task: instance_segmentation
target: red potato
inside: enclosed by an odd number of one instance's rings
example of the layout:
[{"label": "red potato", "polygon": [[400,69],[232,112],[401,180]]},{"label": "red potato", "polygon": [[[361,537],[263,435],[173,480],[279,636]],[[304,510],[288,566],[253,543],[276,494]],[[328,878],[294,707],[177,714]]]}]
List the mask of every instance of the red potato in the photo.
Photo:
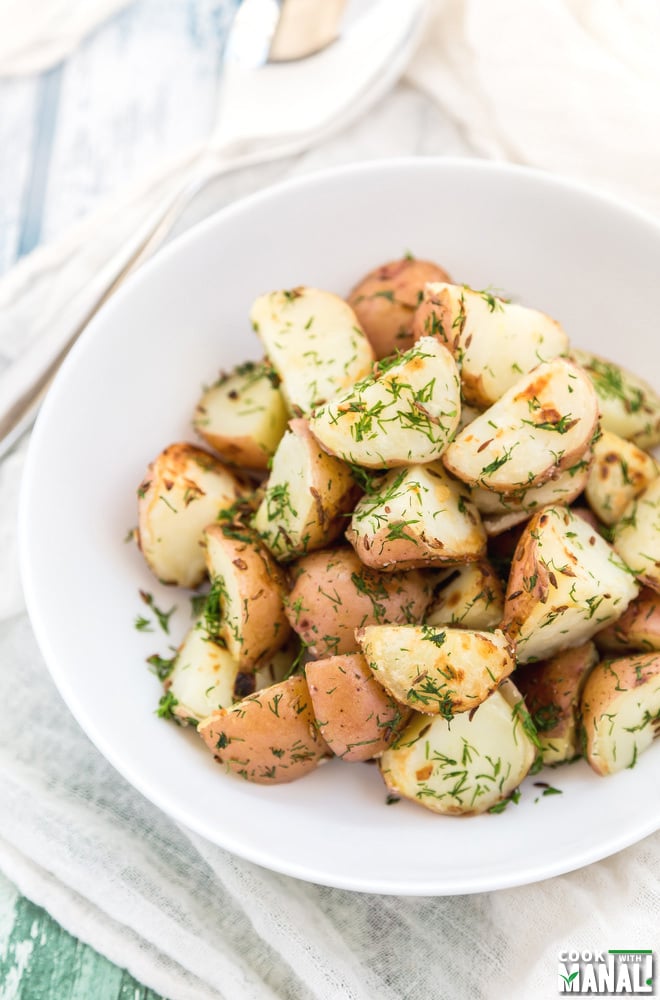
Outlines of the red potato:
[{"label": "red potato", "polygon": [[289,622],[315,658],[355,652],[360,648],[355,638],[355,629],[367,624],[388,623],[415,623],[421,620],[433,593],[430,578],[417,571],[402,573],[382,573],[364,566],[351,548],[324,550],[302,558],[292,568],[294,585],[285,602],[285,609]]},{"label": "red potato", "polygon": [[600,650],[612,652],[638,649],[642,651],[660,650],[660,594],[644,586],[636,599],[632,601],[620,619],[597,634],[595,640]]},{"label": "red potato", "polygon": [[214,756],[232,772],[252,782],[263,784],[273,784],[290,782],[312,771],[330,752],[316,725],[310,694],[304,677],[296,675],[283,682],[261,690],[229,708],[214,712],[199,724],[198,731]]},{"label": "red potato", "polygon": [[525,666],[515,672],[513,680],[523,696],[526,705],[539,736],[544,764],[550,765],[573,759],[580,751],[578,724],[580,694],[590,671],[599,660],[597,649],[591,641],[582,646],[562,652],[549,659]]},{"label": "red potato", "polygon": [[375,679],[361,654],[355,653],[314,661],[307,664],[305,672],[319,731],[334,754],[346,761],[364,761],[378,756],[385,751],[411,713],[394,700]]},{"label": "red potato", "polygon": [[370,272],[351,291],[347,300],[352,307],[379,360],[396,351],[408,350],[413,344],[412,322],[427,282],[446,282],[451,280],[445,270],[433,262],[407,257],[383,265]]},{"label": "red potato", "polygon": [[585,744],[585,755],[592,768],[600,775],[607,775],[635,766],[640,754],[647,750],[660,729],[660,655],[654,652],[601,662],[591,671],[584,688],[581,701],[581,713]]},{"label": "red potato", "polygon": [[486,548],[486,536],[478,511],[470,501],[466,487],[452,479],[445,471],[440,461],[391,471],[361,499],[355,508],[346,536],[365,565],[386,571],[471,562],[484,557]]},{"label": "red potato", "polygon": [[566,352],[569,346],[568,338],[559,323],[542,313],[498,297],[489,290],[475,290],[463,285],[436,283],[427,285],[413,324],[415,339],[425,335],[435,336],[451,350],[460,365],[463,397],[467,403],[483,409],[493,404],[516,383],[519,377],[537,366],[540,361],[547,361]]},{"label": "red potato", "polygon": [[286,430],[289,417],[283,395],[279,388],[279,378],[266,362],[248,362],[238,366],[228,373],[223,373],[211,387],[205,390],[197,405],[193,419],[195,430],[228,464],[255,470],[266,470],[280,440]]},{"label": "red potato", "polygon": [[237,662],[241,671],[253,671],[262,662],[269,660],[287,641],[291,632],[282,606],[287,586],[284,573],[261,542],[256,532],[224,522],[217,522],[206,527],[204,534],[207,567],[217,615],[211,614],[208,600],[206,617],[214,639],[219,637]]},{"label": "red potato", "polygon": [[582,518],[575,516],[569,508],[559,505],[544,507],[531,519],[522,533],[514,555],[506,593],[504,615],[501,627],[515,644],[518,663],[548,658],[563,650],[583,644],[607,624],[619,618],[639,591],[628,570],[612,549]]},{"label": "red potato", "polygon": [[270,475],[263,491],[263,497],[253,519],[253,525],[275,558],[281,563],[331,544],[342,531],[346,523],[345,516],[352,508],[359,491],[347,465],[324,450],[310,432],[308,422],[303,419],[290,420],[289,429],[284,435],[273,458]]},{"label": "red potato", "polygon": [[166,448],[149,466],[138,491],[138,544],[149,567],[161,582],[195,588],[205,576],[205,558],[203,544],[203,530],[223,509],[227,509],[249,491],[247,483],[208,452],[187,443],[175,443]]},{"label": "red potato", "polygon": [[496,807],[510,796],[529,772],[537,753],[534,731],[520,694],[508,678],[477,707],[448,719],[442,716],[429,717],[415,713],[402,733],[380,759],[379,765],[383,779],[390,791],[407,798],[434,812],[449,815],[466,815],[482,813]]},{"label": "red potato", "polygon": [[367,662],[377,679],[397,701],[423,714],[440,715],[449,720],[456,714],[470,711],[486,699],[515,668],[515,649],[501,630],[490,632],[440,626],[402,626],[374,625],[359,629],[356,635]]},{"label": "red potato", "polygon": [[466,483],[499,493],[517,493],[540,485],[581,460],[590,444],[598,423],[598,399],[589,378],[578,368],[561,357],[542,364],[523,377],[488,409],[468,425],[445,450],[443,460],[448,470]]},{"label": "red potato", "polygon": [[660,475],[646,487],[643,492],[626,507],[623,515],[614,528],[614,547],[619,555],[641,583],[660,593]]}]

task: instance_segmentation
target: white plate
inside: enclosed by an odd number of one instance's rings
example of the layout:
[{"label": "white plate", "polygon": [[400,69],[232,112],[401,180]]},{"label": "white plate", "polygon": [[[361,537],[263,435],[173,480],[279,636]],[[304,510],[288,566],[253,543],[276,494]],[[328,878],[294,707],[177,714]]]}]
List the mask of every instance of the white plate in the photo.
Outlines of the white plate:
[{"label": "white plate", "polygon": [[[657,277],[660,272],[660,230],[644,217],[561,181],[523,170],[473,161],[405,160],[335,170],[295,180],[233,205],[183,237],[125,286],[98,315],[67,360],[46,401],[33,436],[24,483],[20,534],[24,585],[35,631],[56,684],[82,727],[113,765],[141,792],[178,821],[238,855],[277,871],[328,885],[373,892],[427,895],[470,892],[526,883],[573,869],[616,852],[660,827],[660,746],[651,747],[634,769],[603,780],[580,762],[525,781],[521,803],[498,815],[459,819],[439,817],[406,801],[388,807],[376,766],[331,763],[293,785],[260,788],[223,773],[195,736],[155,717],[160,685],[143,662],[147,654],[167,648],[165,636],[136,633],[132,622],[143,609],[137,587],[153,592],[160,606],[181,605],[172,633],[178,640],[189,620],[188,596],[155,584],[134,547],[121,541],[136,519],[135,491],[148,462],[171,440],[192,438],[189,420],[201,386],[221,368],[260,353],[246,317],[253,297],[266,290],[305,283],[345,293],[365,271],[408,250],[441,263],[457,278],[476,287],[495,286],[560,319],[575,343],[610,356],[659,383],[660,341],[657,336]],[[533,781],[545,779],[564,793],[543,798]]]}]

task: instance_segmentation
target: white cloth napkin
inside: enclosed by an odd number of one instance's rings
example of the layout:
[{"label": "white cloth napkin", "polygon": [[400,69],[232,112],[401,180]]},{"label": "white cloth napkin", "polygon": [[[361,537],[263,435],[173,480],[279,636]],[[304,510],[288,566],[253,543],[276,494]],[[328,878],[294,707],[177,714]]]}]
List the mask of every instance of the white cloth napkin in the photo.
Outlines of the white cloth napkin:
[{"label": "white cloth napkin", "polygon": [[[660,915],[660,835],[587,869],[534,886],[474,896],[426,900],[362,895],[307,885],[238,860],[177,826],[129,787],[101,757],[72,720],[49,679],[26,618],[17,574],[14,533],[18,488],[26,442],[0,465],[0,705],[0,868],[28,896],[46,907],[65,927],[171,1000],[292,998],[426,1000],[438,997],[523,1000],[556,995],[558,950],[653,946]],[[299,160],[225,179],[205,194],[200,213],[283,175],[341,161],[399,153],[476,152],[561,170],[660,212],[660,160],[653,51],[660,47],[660,29],[654,3],[569,0],[438,0],[428,38],[409,75],[446,110],[443,116],[428,99],[402,85],[363,122]],[[72,235],[33,256],[0,283],[0,300],[22,323],[1,328],[0,353],[17,357],[38,328],[36,322],[54,296],[77,289],[76,239]],[[462,140],[452,124],[451,115],[470,140]]]},{"label": "white cloth napkin", "polygon": [[105,20],[129,4],[133,0],[3,0],[0,4],[0,76],[24,75],[42,71],[56,64],[69,55],[85,36]]}]

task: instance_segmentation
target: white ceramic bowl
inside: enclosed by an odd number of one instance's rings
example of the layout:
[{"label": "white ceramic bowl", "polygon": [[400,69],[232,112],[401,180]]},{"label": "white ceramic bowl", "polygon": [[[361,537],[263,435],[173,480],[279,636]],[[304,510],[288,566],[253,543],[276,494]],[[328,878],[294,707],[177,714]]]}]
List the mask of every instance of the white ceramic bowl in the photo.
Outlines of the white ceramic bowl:
[{"label": "white ceramic bowl", "polygon": [[187,595],[155,584],[134,547],[121,541],[136,521],[135,491],[148,462],[170,441],[193,438],[189,420],[201,386],[223,368],[260,353],[246,316],[254,296],[266,290],[306,283],[344,294],[365,271],[408,250],[441,263],[458,279],[479,288],[491,285],[560,319],[575,343],[617,359],[657,384],[660,379],[660,342],[656,336],[660,261],[660,228],[641,215],[557,179],[519,169],[473,161],[418,159],[360,165],[294,180],[233,205],[184,236],[147,266],[98,314],[65,363],[45,403],[32,439],[22,495],[21,540],[24,585],[34,628],[55,682],[83,729],[118,770],[161,809],[210,840],[265,867],[324,884],[374,892],[429,895],[487,890],[542,879],[604,858],[660,827],[660,746],[651,747],[634,769],[603,780],[581,762],[541,775],[564,794],[544,797],[528,778],[519,804],[498,815],[445,819],[405,801],[389,807],[376,766],[331,763],[291,786],[259,787],[223,773],[196,737],[154,716],[160,686],[143,662],[147,654],[168,648],[165,636],[135,632],[132,621],[144,610],[137,588],[151,590],[161,606],[181,605],[171,630],[177,642],[190,620]]}]

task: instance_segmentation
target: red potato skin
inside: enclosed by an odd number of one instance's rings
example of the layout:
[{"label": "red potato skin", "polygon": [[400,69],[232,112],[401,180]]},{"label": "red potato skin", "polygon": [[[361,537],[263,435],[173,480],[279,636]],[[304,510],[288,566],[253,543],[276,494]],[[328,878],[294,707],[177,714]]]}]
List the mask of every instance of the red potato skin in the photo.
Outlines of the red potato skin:
[{"label": "red potato skin", "polygon": [[[622,658],[603,660],[592,669],[583,688],[580,704],[582,726],[585,743],[585,756],[595,772],[602,776],[610,773],[598,755],[593,753],[593,735],[597,720],[603,715],[621,692],[633,691],[644,686],[660,674],[660,656],[655,652],[643,654],[637,653]],[[657,726],[654,724],[654,733],[657,737]]]},{"label": "red potato skin", "polygon": [[451,282],[451,278],[443,268],[433,262],[411,258],[404,258],[384,264],[370,272],[352,289],[347,300],[353,309],[379,360],[397,351],[404,351],[413,346],[414,340],[412,325],[415,313],[425,286],[427,282]]},{"label": "red potato skin", "polygon": [[398,704],[375,679],[362,655],[357,653],[332,657],[308,663],[305,669],[307,681],[319,730],[333,753],[345,761],[364,761],[379,756],[392,742],[411,714],[408,709]]},{"label": "red potato skin", "polygon": [[[505,596],[504,616],[501,628],[515,644],[521,628],[538,602],[545,603],[549,592],[549,571],[537,557],[538,542],[535,537],[543,528],[549,516],[542,510],[533,516],[521,534],[514,553]],[[535,584],[530,588],[528,575],[529,567],[535,567]]]},{"label": "red potato skin", "polygon": [[523,696],[527,708],[539,730],[546,739],[558,738],[564,735],[567,727],[573,722],[578,711],[580,694],[589,671],[598,662],[599,656],[593,641],[560,653],[548,659],[519,667],[514,676],[514,681]]},{"label": "red potato skin", "polygon": [[364,625],[382,623],[403,624],[420,622],[433,595],[431,578],[415,570],[403,574],[379,572],[364,565],[353,550],[349,547],[323,550],[304,557],[292,566],[293,587],[285,601],[285,612],[291,626],[307,646],[312,656],[317,659],[334,655],[358,652],[359,646],[355,638],[355,629]]},{"label": "red potato skin", "polygon": [[311,698],[304,676],[298,675],[251,695],[230,708],[217,711],[199,724],[198,732],[218,761],[226,765],[229,770],[249,781],[261,784],[287,783],[302,777],[316,768],[321,760],[331,753],[316,725]]},{"label": "red potato skin", "polygon": [[[428,336],[434,337],[455,355],[461,331],[460,326],[453,326],[452,311],[448,293],[444,290],[431,293],[429,289],[424,295],[423,301],[418,305],[413,318],[412,331],[414,342],[418,341],[421,337]],[[437,279],[449,284],[447,278]]]},{"label": "red potato skin", "polygon": [[605,652],[614,652],[630,650],[648,651],[653,650],[660,650],[660,594],[644,586],[637,598],[632,601],[620,619],[597,634],[595,640],[599,648]]}]

